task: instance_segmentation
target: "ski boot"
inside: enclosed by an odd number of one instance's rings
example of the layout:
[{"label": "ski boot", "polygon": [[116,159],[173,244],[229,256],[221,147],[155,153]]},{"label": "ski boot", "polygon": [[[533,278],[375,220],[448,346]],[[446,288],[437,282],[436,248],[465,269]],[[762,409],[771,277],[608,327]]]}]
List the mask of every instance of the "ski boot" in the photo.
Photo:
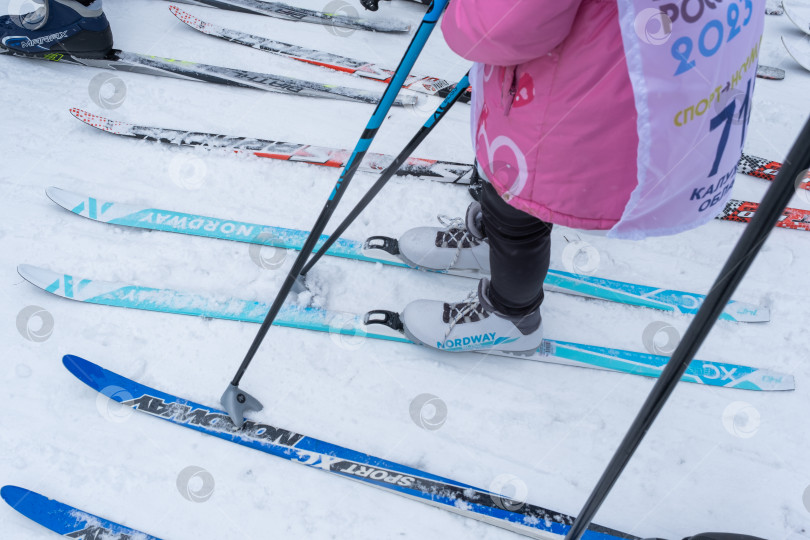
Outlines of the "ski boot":
[{"label": "ski boot", "polygon": [[98,0],[86,6],[74,0],[42,0],[42,5],[34,11],[23,15],[7,15],[0,17],[0,53],[8,53],[21,56],[40,57],[58,60],[60,54],[67,54],[78,57],[89,58],[103,58],[109,54],[113,46],[113,38],[109,23],[101,8],[101,1]]},{"label": "ski boot", "polygon": [[539,307],[527,314],[520,316],[508,316],[498,312],[492,305],[488,297],[489,279],[482,279],[476,291],[472,292],[464,301],[454,304],[429,300],[417,300],[407,305],[400,316],[405,335],[414,342],[442,350],[455,352],[491,350],[512,352],[518,354],[533,354],[541,344],[543,339],[542,319]]},{"label": "ski boot", "polygon": [[446,216],[439,216],[439,220],[445,227],[420,227],[408,230],[400,237],[398,244],[400,257],[414,266],[434,270],[448,270],[452,269],[476,271],[486,275],[490,273],[489,247],[482,225],[481,204],[473,201],[467,209],[466,219],[457,218],[451,219]]}]

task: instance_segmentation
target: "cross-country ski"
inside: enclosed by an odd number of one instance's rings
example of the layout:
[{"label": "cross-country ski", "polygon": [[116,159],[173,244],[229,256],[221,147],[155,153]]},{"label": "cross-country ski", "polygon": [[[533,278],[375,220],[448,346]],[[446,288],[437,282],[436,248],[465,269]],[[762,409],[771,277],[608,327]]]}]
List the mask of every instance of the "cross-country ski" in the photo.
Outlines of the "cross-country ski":
[{"label": "cross-country ski", "polygon": [[[242,45],[314,65],[349,74],[358,77],[388,83],[394,74],[393,70],[382,68],[371,63],[345,57],[322,51],[314,50],[222,27],[202,20],[173,5],[169,9],[178,19],[190,27],[204,34]],[[441,78],[409,75],[403,88],[426,94],[446,97],[455,85]],[[465,102],[469,102],[469,91],[460,100]],[[773,78],[778,78],[777,72],[767,72]]]},{"label": "cross-country ski", "polygon": [[[111,134],[143,140],[173,145],[198,147],[248,153],[260,157],[336,168],[343,167],[350,156],[350,150],[282,141],[275,141],[235,136],[213,134],[135,125],[99,116],[78,108],[71,108],[70,112],[74,117],[88,125]],[[397,174],[401,176],[413,176],[443,182],[469,184],[473,166],[469,163],[458,163],[439,160],[411,157],[398,169]],[[379,173],[392,163],[393,156],[375,153],[368,153],[360,165],[360,170],[366,172]]]},{"label": "cross-country ski", "polygon": [[[103,58],[86,58],[60,52],[48,53],[42,59],[57,63],[136,73],[247,88],[312,97],[327,98],[375,104],[379,101],[379,94],[363,90],[317,83],[312,81],[300,80],[283,76],[165,58],[121,51],[114,51]],[[394,103],[399,106],[412,105],[418,100],[413,96],[400,96]],[[9,54],[13,56],[23,56],[0,48],[0,54]]]},{"label": "cross-country ski", "polygon": [[[111,119],[74,107],[69,112],[77,119],[92,127],[108,133],[120,136],[172,145],[219,149],[237,152],[246,152],[259,157],[330,167],[343,167],[349,156],[349,150],[291,142],[270,140],[138,125]],[[469,185],[473,164],[461,163],[431,159],[411,157],[396,171],[399,176],[414,176],[441,182],[457,183],[463,185]],[[738,166],[737,172],[772,181],[781,166],[780,162],[742,153]],[[393,156],[369,153],[361,165],[362,171],[379,173],[392,162]],[[810,174],[807,182],[801,182],[801,189],[810,189]]]},{"label": "cross-country ski", "polygon": [[803,463],[809,441],[799,426],[807,411],[810,202],[809,0],[10,0],[0,5],[0,149],[0,405],[3,421],[0,443],[0,532],[12,540],[204,540],[211,538],[566,540],[794,540],[810,529]]},{"label": "cross-country ski", "polygon": [[[574,519],[564,514],[475,487],[310,437],[293,431],[259,422],[236,426],[223,411],[187,400],[138,383],[77,356],[66,355],[62,361],[68,371],[97,392],[139,412],[209,435],[322,471],[363,483],[376,488],[533,538],[550,540],[563,537]],[[639,540],[636,536],[594,525],[583,538],[587,540]]]},{"label": "cross-country ski", "polygon": [[350,29],[380,32],[406,32],[410,31],[410,25],[401,21],[381,19],[366,19],[335,13],[330,13],[307,9],[284,3],[261,0],[169,0],[169,1],[233,11],[267,16],[297,22],[304,22]]},{"label": "cross-country ski", "polygon": [[[234,298],[220,299],[215,297],[125,283],[108,282],[71,274],[62,274],[43,268],[23,264],[18,267],[19,274],[28,282],[49,293],[83,303],[254,323],[261,322],[269,306],[263,303]],[[486,351],[485,356],[544,362],[652,377],[658,377],[668,357],[593,345],[546,339],[537,350],[529,354],[514,354],[494,350]],[[331,311],[313,307],[303,308],[292,305],[284,308],[275,324],[285,327],[404,343],[411,341],[398,332],[380,324],[365,324],[359,314]],[[792,375],[727,362],[695,360],[683,379],[687,382],[711,386],[754,391],[785,391],[795,389]]]},{"label": "cross-country ski", "polygon": [[[52,201],[77,215],[109,224],[249,243],[286,249],[301,250],[308,231],[191,214],[169,210],[137,206],[102,200],[51,187],[45,192]],[[624,282],[568,272],[551,268],[544,284],[547,290],[662,310],[695,314],[702,303],[704,295]],[[380,236],[363,242],[342,238],[326,251],[328,255],[354,260],[414,269],[419,268],[389,251],[394,239],[380,243]],[[730,301],[721,315],[722,319],[740,322],[766,322],[770,317],[768,308],[744,302]],[[480,279],[482,273],[449,269],[438,273]],[[724,218],[741,221],[750,219],[753,214],[753,210],[738,210],[735,214]]]}]

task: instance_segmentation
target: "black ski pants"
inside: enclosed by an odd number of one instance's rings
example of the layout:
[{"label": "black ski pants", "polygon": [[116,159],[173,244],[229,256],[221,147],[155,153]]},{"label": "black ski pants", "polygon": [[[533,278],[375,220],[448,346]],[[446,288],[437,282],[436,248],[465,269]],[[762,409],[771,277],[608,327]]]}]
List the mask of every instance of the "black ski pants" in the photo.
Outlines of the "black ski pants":
[{"label": "black ski pants", "polygon": [[480,199],[483,218],[483,229],[490,246],[491,283],[488,297],[497,311],[510,316],[520,316],[528,313],[540,306],[544,298],[543,283],[549,269],[550,257],[550,237],[552,225],[511,206],[500,197],[490,182],[484,181]]}]

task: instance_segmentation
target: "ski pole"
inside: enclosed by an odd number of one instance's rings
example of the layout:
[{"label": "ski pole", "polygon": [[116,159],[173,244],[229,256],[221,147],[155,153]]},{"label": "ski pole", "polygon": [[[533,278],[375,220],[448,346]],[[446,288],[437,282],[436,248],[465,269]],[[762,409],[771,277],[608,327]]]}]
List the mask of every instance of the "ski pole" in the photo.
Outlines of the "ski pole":
[{"label": "ski pole", "polygon": [[385,170],[381,173],[380,177],[343,221],[310,259],[301,271],[300,276],[304,278],[309,271],[376,196],[394,175],[401,166],[445,115],[450,108],[454,105],[469,86],[468,71],[415,135]]},{"label": "ski pole", "polygon": [[263,407],[257,399],[239,388],[240,381],[294,285],[304,265],[312,252],[328,222],[383,122],[391,106],[446,6],[448,0],[434,0],[429,7],[402,58],[380,101],[376,107],[320,214],[266,316],[246,355],[220,400],[223,407],[237,426],[241,426],[244,421],[244,411],[249,410],[261,410]]},{"label": "ski pole", "polygon": [[579,540],[641,442],[705,339],[726,304],[742,279],[787,206],[796,188],[796,181],[810,166],[810,118],[805,125],[754,216],[739,240],[681,341],[666,366],[579,515],[566,536],[566,540]]}]

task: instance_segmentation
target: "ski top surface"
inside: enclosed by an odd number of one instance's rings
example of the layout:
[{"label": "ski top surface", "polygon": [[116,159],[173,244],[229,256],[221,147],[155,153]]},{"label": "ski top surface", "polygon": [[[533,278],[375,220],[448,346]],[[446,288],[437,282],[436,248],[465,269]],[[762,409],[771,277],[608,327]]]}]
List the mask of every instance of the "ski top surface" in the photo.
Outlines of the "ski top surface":
[{"label": "ski top surface", "polygon": [[[499,494],[307,436],[296,432],[257,421],[248,420],[238,428],[225,412],[157,390],[131,380],[77,356],[67,355],[63,359],[64,366],[82,382],[103,395],[137,411],[181,426],[319,470],[362,483],[530,537],[547,540],[561,540],[575,520],[570,516],[503,496]],[[592,524],[582,538],[589,540],[638,540],[637,537]]]},{"label": "ski top surface", "polygon": [[[228,41],[302,62],[349,74],[361,78],[374,80],[386,84],[390,82],[395,72],[378,66],[372,63],[361,61],[331,53],[302,47],[239,31],[226,28],[207,22],[173,5],[168,8],[180,21],[201,33]],[[404,83],[403,88],[430,95],[445,97],[454,89],[455,84],[439,78],[409,75]],[[470,94],[469,90],[458,100],[462,102],[470,102]]]},{"label": "ski top surface", "polygon": [[[31,265],[18,265],[18,272],[25,280],[47,292],[64,298],[92,304],[244,322],[262,323],[270,306],[266,303],[235,298],[219,298],[167,289],[160,289],[132,284],[102,281],[69,274],[62,274]],[[494,350],[478,351],[494,359],[501,357],[589,368],[653,377],[659,377],[669,358],[664,356],[548,339],[544,339],[538,350],[531,354],[516,354]],[[360,315],[286,304],[281,310],[273,324],[278,326],[405,343],[411,343],[404,335],[386,326],[375,324],[366,325]],[[694,359],[681,380],[697,384],[757,391],[777,391],[794,390],[794,376],[769,370],[728,363],[705,361]]]},{"label": "ski top surface", "polygon": [[160,540],[160,539],[82,511],[75,508],[32,491],[17,486],[7,485],[0,488],[0,495],[6,503],[19,513],[42,526],[60,535],[73,538],[92,540]]},{"label": "ski top surface", "polygon": [[[278,141],[151,127],[135,125],[99,116],[77,108],[71,108],[70,112],[74,117],[88,125],[111,134],[144,140],[182,146],[194,146],[206,148],[249,153],[259,157],[289,161],[336,168],[343,168],[351,153],[349,150]],[[457,163],[432,159],[425,159],[409,157],[396,173],[400,176],[416,176],[421,178],[444,182],[468,185],[473,171],[473,165],[468,163]],[[393,162],[394,156],[368,152],[365,156],[358,170],[379,174]]]},{"label": "ski top surface", "polygon": [[217,8],[227,10],[267,16],[291,21],[311,23],[346,28],[389,33],[410,32],[411,24],[398,20],[377,18],[369,19],[311,10],[282,3],[257,0],[169,0],[175,3],[182,3],[192,5]]},{"label": "ski top surface", "polygon": [[[281,141],[275,141],[244,137],[136,125],[96,115],[78,108],[71,108],[70,112],[74,117],[88,125],[111,134],[144,140],[182,146],[195,146],[239,152],[248,152],[260,157],[332,167],[343,167],[350,154],[350,150]],[[469,185],[473,164],[410,157],[400,168],[396,174],[403,176],[416,176],[431,180]],[[743,153],[737,167],[739,173],[772,181],[781,166],[780,162]],[[379,173],[393,162],[394,157],[389,155],[368,153],[361,166],[362,171]],[[801,187],[810,190],[810,174]]]},{"label": "ski top surface", "polygon": [[805,34],[810,35],[810,7],[808,7],[801,9],[792,2],[788,0],[782,0],[782,9],[790,21]]},{"label": "ski top surface", "polygon": [[810,71],[810,46],[807,38],[799,40],[795,40],[791,43],[787,42],[783,35],[781,38],[783,45],[789,54],[800,66],[809,71]]},{"label": "ski top surface", "polygon": [[[78,57],[65,53],[50,53],[42,57],[22,54],[6,49],[0,49],[0,53],[23,58],[33,58],[73,65],[80,65],[90,67],[217,84],[311,97],[338,99],[342,100],[373,104],[378,103],[381,97],[380,93],[302,80],[276,75],[172,59],[114,50],[106,58],[90,58]],[[394,104],[401,106],[417,104],[417,97],[411,96],[398,96]]]},{"label": "ski top surface", "polygon": [[[717,219],[746,223],[750,222],[759,207],[759,203],[730,199],[723,211]],[[775,227],[786,228],[795,230],[810,231],[810,210],[791,208],[786,208]]]},{"label": "ski top surface", "polygon": [[[309,234],[307,231],[212,217],[102,200],[53,187],[46,189],[47,196],[58,205],[77,215],[104,223],[256,244],[285,249],[300,250]],[[695,314],[704,300],[704,295],[612,280],[550,269],[544,285],[547,290],[599,299],[637,306],[690,314]],[[370,241],[364,242],[341,238],[327,251],[328,255],[355,260],[413,269],[418,269]],[[769,309],[760,306],[731,300],[721,314],[720,319],[741,322],[764,322],[769,320]],[[479,279],[483,276],[477,272],[468,272],[451,269],[440,273]],[[322,235],[316,250],[326,241],[328,235]]]}]

